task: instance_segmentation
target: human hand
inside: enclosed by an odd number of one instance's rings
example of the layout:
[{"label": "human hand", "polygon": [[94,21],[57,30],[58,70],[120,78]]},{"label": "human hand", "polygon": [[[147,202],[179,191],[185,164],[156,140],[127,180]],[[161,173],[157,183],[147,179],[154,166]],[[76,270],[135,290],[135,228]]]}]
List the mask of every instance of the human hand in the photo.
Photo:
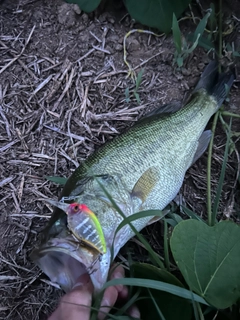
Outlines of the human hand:
[{"label": "human hand", "polygon": [[[59,304],[57,308],[54,312],[47,320],[66,320],[64,319],[73,320],[90,320],[90,314],[92,301],[93,287],[90,278],[88,274],[84,274],[79,278],[78,282],[71,291],[62,297]],[[98,320],[103,320],[115,304],[118,299],[122,300],[127,299],[128,294],[128,290],[126,286],[120,285],[109,287],[105,290],[98,315]],[[122,266],[116,266],[111,274],[111,279],[123,278],[126,275]],[[140,318],[140,314],[138,309],[134,305],[129,311],[129,315],[135,318]]]}]

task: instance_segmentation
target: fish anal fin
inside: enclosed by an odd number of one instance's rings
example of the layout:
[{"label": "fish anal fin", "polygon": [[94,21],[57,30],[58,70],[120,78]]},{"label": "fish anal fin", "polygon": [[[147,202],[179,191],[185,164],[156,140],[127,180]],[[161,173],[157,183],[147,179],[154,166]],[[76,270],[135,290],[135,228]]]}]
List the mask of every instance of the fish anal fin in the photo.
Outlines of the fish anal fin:
[{"label": "fish anal fin", "polygon": [[136,197],[141,199],[142,203],[145,202],[146,199],[157,183],[158,181],[158,171],[156,167],[150,167],[150,168],[146,170],[138,180],[135,185],[131,193],[132,198],[133,197]]},{"label": "fish anal fin", "polygon": [[192,162],[192,164],[196,162],[202,155],[206,150],[209,144],[211,137],[212,133],[211,130],[207,130],[203,132],[198,141],[198,146]]}]

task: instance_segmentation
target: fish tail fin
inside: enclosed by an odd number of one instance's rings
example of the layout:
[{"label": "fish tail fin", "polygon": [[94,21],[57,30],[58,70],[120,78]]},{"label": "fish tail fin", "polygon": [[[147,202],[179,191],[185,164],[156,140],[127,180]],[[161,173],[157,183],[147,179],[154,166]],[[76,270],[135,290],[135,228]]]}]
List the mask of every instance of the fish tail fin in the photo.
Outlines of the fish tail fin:
[{"label": "fish tail fin", "polygon": [[216,83],[218,75],[218,65],[217,61],[211,61],[204,70],[193,92],[194,93],[201,89],[205,89],[209,94],[212,94],[212,90],[214,86]]},{"label": "fish tail fin", "polygon": [[207,66],[203,72],[198,83],[194,90],[194,92],[196,92],[201,89],[205,89],[208,93],[208,94],[213,96],[216,100],[219,108],[223,102],[226,98],[235,78],[233,72],[220,74],[218,72],[218,62],[216,61],[211,61]]},{"label": "fish tail fin", "polygon": [[219,108],[221,106],[223,102],[226,98],[233,83],[235,78],[233,73],[229,73],[231,74],[223,74],[219,75],[218,81],[214,87],[213,88],[212,97],[213,95],[216,100]]}]

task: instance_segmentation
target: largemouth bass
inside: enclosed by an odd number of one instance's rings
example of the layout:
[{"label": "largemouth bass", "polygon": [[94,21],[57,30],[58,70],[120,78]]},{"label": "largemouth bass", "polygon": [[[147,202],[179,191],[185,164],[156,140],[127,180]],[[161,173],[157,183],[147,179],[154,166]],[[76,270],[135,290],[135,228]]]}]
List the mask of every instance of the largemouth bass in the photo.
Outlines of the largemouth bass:
[{"label": "largemouth bass", "polygon": [[[126,225],[115,234],[117,228],[123,219],[119,212],[113,204],[112,199],[127,218],[136,212],[152,209],[162,210],[175,198],[182,184],[186,171],[205,151],[211,137],[211,132],[204,130],[211,116],[219,109],[227,94],[226,89],[231,87],[235,76],[231,74],[218,75],[216,62],[211,62],[204,71],[194,91],[190,100],[184,107],[180,108],[180,104],[171,104],[160,107],[149,114],[126,132],[120,135],[95,152],[81,165],[74,172],[67,181],[60,197],[61,202],[52,202],[56,206],[45,233],[41,246],[33,252],[32,257],[53,282],[57,282],[65,291],[69,291],[82,273],[89,273],[96,291],[101,289],[107,278],[111,260],[111,248],[113,248],[113,259],[120,249],[134,234],[130,226]],[[73,202],[86,205],[96,216],[95,227],[101,225],[102,235],[97,227],[94,230],[94,224],[88,225],[91,220],[86,216],[87,212],[79,212],[83,215],[74,220],[74,224],[69,225],[69,204],[64,202]],[[87,242],[83,235],[90,229],[106,244],[105,250],[100,251],[100,247],[95,247],[93,242]],[[131,222],[138,231],[155,221],[155,217],[148,216]],[[79,228],[82,232],[81,237],[82,241],[77,241],[76,232]],[[106,191],[111,197],[107,196]]]}]

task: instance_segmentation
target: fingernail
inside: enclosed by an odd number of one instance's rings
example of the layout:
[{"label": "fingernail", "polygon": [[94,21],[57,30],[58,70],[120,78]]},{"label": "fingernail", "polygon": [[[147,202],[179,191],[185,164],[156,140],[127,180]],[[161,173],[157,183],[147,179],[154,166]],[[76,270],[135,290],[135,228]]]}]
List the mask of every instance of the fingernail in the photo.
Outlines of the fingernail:
[{"label": "fingernail", "polygon": [[121,272],[118,272],[114,273],[114,278],[119,279],[119,278],[123,278],[123,276]]},{"label": "fingernail", "polygon": [[134,318],[140,319],[140,313],[139,309],[135,306],[132,306],[131,308],[130,315]]},{"label": "fingernail", "polygon": [[83,283],[81,282],[77,282],[72,288],[72,290],[76,288],[80,288],[79,289],[83,287]]},{"label": "fingernail", "polygon": [[103,299],[101,303],[101,307],[109,307],[110,305],[110,301],[108,299],[104,298]]},{"label": "fingernail", "polygon": [[[123,278],[123,276],[120,272],[116,272],[113,276],[114,279],[119,279]],[[119,293],[120,292],[121,292],[123,288],[123,285],[122,284],[118,284],[117,286],[116,284],[116,287]]]}]

